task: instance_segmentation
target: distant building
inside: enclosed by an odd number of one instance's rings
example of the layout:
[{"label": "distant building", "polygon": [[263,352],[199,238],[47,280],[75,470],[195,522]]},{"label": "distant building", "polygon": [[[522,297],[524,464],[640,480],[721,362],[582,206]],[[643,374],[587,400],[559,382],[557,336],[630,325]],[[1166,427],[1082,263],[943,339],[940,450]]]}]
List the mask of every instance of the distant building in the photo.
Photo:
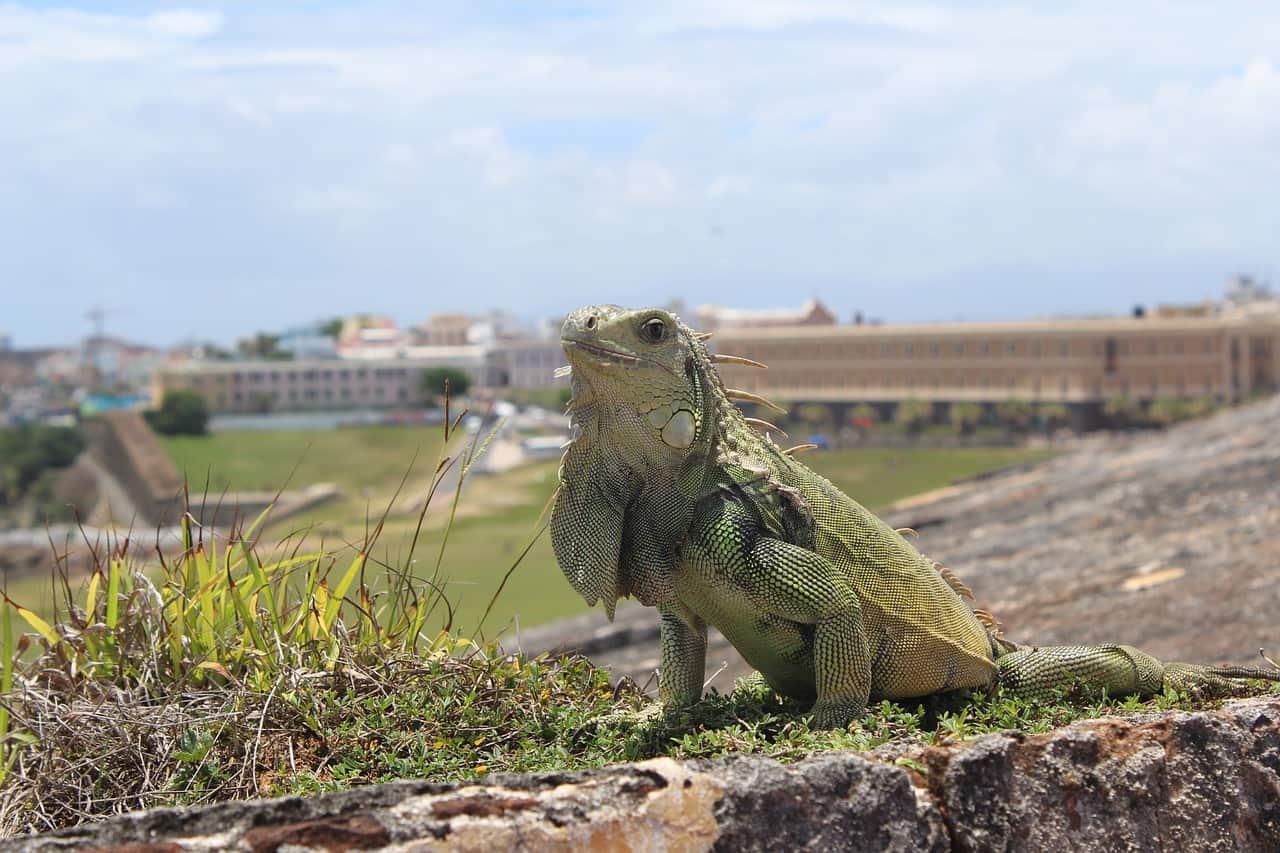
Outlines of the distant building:
[{"label": "distant building", "polygon": [[473,342],[469,340],[468,333],[474,322],[469,315],[453,313],[455,314],[436,314],[415,328],[416,343],[429,346],[463,346]]},{"label": "distant building", "polygon": [[10,336],[4,332],[0,332],[0,352],[6,352],[12,349]]},{"label": "distant building", "polygon": [[150,386],[154,373],[168,361],[168,356],[160,350],[112,336],[96,335],[84,339],[78,346],[44,351],[35,366],[36,377],[41,382],[73,388],[96,389],[145,389]]},{"label": "distant building", "polygon": [[282,332],[275,344],[279,350],[289,353],[294,359],[301,360],[334,359],[338,357],[337,343],[334,338],[311,329],[299,329]]},{"label": "distant building", "polygon": [[1087,425],[1107,399],[1121,396],[1142,402],[1164,397],[1206,397],[1235,401],[1256,392],[1280,390],[1280,302],[1254,300],[1247,311],[1225,304],[1215,313],[1163,311],[1151,316],[928,325],[833,325],[741,327],[718,330],[713,343],[717,350],[767,363],[768,371],[726,364],[721,370],[727,384],[783,402],[870,403],[893,404],[909,398],[941,403],[966,401],[993,403],[1008,399],[1065,403],[1078,412],[1080,425]]},{"label": "distant building", "polygon": [[488,346],[497,341],[525,337],[528,333],[511,315],[500,311],[493,311],[483,314],[473,315],[457,313],[446,313],[433,315],[411,330],[413,344],[435,346],[450,346],[471,345]]},{"label": "distant building", "polygon": [[387,359],[400,357],[411,342],[409,337],[399,329],[392,318],[361,315],[345,319],[335,347],[340,358]]},{"label": "distant building", "polygon": [[563,350],[558,339],[525,339],[499,341],[489,347],[486,356],[486,384],[495,390],[506,387],[525,389],[568,387],[568,380],[554,376],[555,369],[567,363]]},{"label": "distant building", "polygon": [[37,383],[37,364],[45,357],[50,354],[51,350],[31,350],[9,349],[0,351],[0,391],[6,391],[33,386]]},{"label": "distant building", "polygon": [[78,350],[74,348],[48,350],[35,365],[37,379],[41,382],[63,386],[76,387],[87,386],[96,383],[96,377],[92,367]]},{"label": "distant building", "polygon": [[712,332],[724,329],[813,326],[835,325],[838,319],[828,308],[816,299],[810,299],[797,308],[761,309],[742,309],[711,305],[703,305],[695,310],[696,327],[699,331]]},{"label": "distant building", "polygon": [[247,413],[273,411],[326,411],[373,408],[398,408],[422,405],[421,373],[428,368],[446,366],[464,369],[477,384],[482,384],[485,376],[484,350],[475,346],[409,348],[418,352],[429,351],[429,357],[363,358],[348,360],[240,361],[190,362],[166,368],[158,373],[154,393],[158,399],[167,390],[192,390],[202,395],[214,413]]}]

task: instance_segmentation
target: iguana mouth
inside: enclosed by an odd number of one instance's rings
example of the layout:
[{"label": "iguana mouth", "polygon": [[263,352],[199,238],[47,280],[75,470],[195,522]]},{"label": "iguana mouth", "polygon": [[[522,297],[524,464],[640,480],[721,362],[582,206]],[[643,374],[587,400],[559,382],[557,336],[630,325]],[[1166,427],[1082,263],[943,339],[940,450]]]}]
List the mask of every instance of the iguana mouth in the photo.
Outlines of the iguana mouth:
[{"label": "iguana mouth", "polygon": [[642,356],[623,352],[572,338],[562,337],[561,341],[562,345],[579,348],[596,355],[601,356],[608,360],[628,365],[643,363],[659,368],[677,377],[678,375],[674,370],[659,361]]},{"label": "iguana mouth", "polygon": [[603,356],[609,359],[622,361],[626,363],[635,363],[645,360],[638,356],[622,352],[571,338],[562,338],[562,344],[580,348],[592,353]]}]

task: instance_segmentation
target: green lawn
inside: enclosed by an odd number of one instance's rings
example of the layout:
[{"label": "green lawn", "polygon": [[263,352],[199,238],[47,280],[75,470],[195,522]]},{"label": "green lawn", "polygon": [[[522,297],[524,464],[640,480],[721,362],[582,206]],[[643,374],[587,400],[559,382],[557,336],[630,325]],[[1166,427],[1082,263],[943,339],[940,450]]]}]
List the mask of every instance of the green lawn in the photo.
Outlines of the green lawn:
[{"label": "green lawn", "polygon": [[[381,514],[417,449],[421,455],[406,492],[422,491],[428,483],[442,438],[439,428],[364,427],[321,432],[227,432],[200,438],[166,438],[165,446],[196,487],[210,470],[211,489],[275,489],[298,467],[291,486],[299,488],[314,482],[335,482],[345,495],[304,515],[279,522],[271,529],[278,537],[302,528],[311,529],[304,550],[332,549],[341,564]],[[454,627],[468,632],[474,629],[504,575],[538,530],[538,518],[555,486],[556,462],[542,462],[497,475],[473,475],[469,480],[440,565],[446,595],[454,609]],[[1049,451],[1014,448],[816,450],[802,459],[871,509],[996,468],[1047,457]],[[483,630],[488,637],[515,623],[525,627],[584,611],[585,605],[564,580],[555,562],[548,537],[544,532],[509,579]],[[415,574],[428,578],[435,572],[451,494],[439,494],[411,563]],[[416,517],[392,514],[372,555],[374,561],[405,567]],[[49,600],[48,582],[24,579],[10,592],[44,610]]]},{"label": "green lawn", "polygon": [[431,468],[443,437],[439,427],[359,427],[320,431],[256,431],[222,432],[200,437],[184,436],[161,439],[180,471],[187,476],[194,491],[209,474],[211,491],[232,490],[276,490],[283,486],[296,465],[297,469],[289,485],[296,488],[319,482],[333,482],[345,489],[381,489],[388,483],[398,482],[408,468],[410,458],[419,453],[419,467]]},{"label": "green lawn", "polygon": [[942,487],[959,480],[1002,467],[1049,458],[1054,451],[1013,447],[948,448],[923,448],[861,449],[811,452],[800,457],[804,462],[829,479],[858,502],[874,510],[880,509],[900,499]]}]

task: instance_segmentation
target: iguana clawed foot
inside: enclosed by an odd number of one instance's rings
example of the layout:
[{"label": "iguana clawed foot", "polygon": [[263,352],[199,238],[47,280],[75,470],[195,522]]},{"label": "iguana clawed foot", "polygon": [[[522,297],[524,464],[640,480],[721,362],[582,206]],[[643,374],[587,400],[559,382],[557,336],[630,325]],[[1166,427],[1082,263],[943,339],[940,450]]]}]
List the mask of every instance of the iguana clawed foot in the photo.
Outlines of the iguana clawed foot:
[{"label": "iguana clawed foot", "polygon": [[752,672],[735,680],[733,689],[729,695],[731,701],[742,701],[762,698],[773,694],[772,689],[763,674],[757,671]]},{"label": "iguana clawed foot", "polygon": [[817,700],[811,711],[812,727],[816,729],[846,729],[851,724],[860,719],[866,708],[862,704],[850,699],[829,698]]}]

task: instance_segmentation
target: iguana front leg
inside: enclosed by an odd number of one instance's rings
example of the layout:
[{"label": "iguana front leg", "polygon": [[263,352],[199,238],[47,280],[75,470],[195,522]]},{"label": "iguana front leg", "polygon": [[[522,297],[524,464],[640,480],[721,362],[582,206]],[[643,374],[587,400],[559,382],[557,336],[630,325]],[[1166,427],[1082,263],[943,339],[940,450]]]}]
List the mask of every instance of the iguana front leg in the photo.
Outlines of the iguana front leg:
[{"label": "iguana front leg", "polygon": [[[812,713],[815,725],[825,728],[841,728],[864,713],[871,690],[871,658],[858,597],[849,582],[832,563],[815,552],[763,534],[753,514],[735,501],[716,500],[696,520],[687,555],[689,571],[694,575],[685,586],[687,608],[710,615],[706,618],[721,629],[778,693],[796,696],[795,683],[805,683],[817,691]],[[721,604],[727,584],[747,600],[740,611],[732,604],[728,613]],[[811,644],[805,640],[804,626],[812,626]]]},{"label": "iguana front leg", "polygon": [[659,699],[663,707],[686,707],[700,700],[704,683],[707,636],[706,624],[696,616],[683,610],[678,603],[667,603],[660,606],[660,635],[661,653],[659,675]]}]

